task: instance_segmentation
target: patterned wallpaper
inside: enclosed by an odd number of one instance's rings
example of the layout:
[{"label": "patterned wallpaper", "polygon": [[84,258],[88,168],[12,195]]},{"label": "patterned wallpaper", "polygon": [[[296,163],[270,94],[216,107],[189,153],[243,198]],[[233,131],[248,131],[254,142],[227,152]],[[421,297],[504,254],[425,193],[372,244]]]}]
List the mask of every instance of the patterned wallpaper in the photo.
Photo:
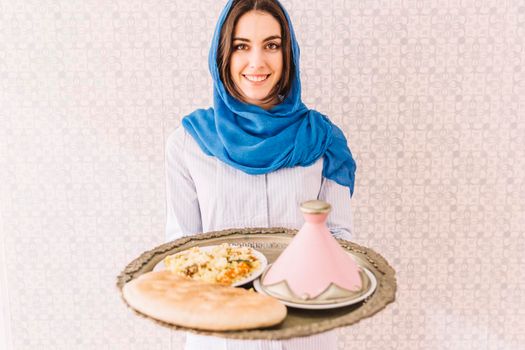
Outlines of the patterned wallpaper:
[{"label": "patterned wallpaper", "polygon": [[[396,268],[399,287],[396,302],[376,316],[339,331],[340,349],[521,349],[525,343],[525,71],[525,2],[521,0],[434,0],[414,1],[286,0],[302,49],[302,72],[305,103],[327,114],[344,129],[359,165],[354,204],[357,242],[380,252]],[[114,286],[116,274],[132,259],[163,241],[164,209],[163,142],[185,114],[211,103],[211,81],[207,68],[207,53],[211,34],[223,1],[139,0],[26,1],[0,0],[0,307],[0,349],[181,349],[184,337],[134,316],[123,304]]]}]

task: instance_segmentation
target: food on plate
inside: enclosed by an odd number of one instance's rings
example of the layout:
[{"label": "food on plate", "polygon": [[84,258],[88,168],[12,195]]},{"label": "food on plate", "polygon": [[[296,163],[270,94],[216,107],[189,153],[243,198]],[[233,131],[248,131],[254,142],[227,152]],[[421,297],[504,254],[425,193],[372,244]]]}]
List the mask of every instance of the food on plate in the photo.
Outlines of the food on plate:
[{"label": "food on plate", "polygon": [[248,276],[259,267],[261,263],[254,254],[253,248],[247,247],[237,247],[225,243],[208,249],[196,247],[165,257],[164,262],[166,269],[176,274],[197,280],[225,285],[230,285]]},{"label": "food on plate", "polygon": [[190,279],[165,270],[148,272],[129,282],[123,288],[123,296],[129,305],[138,311],[153,318],[172,324],[196,329],[214,331],[224,331],[250,329],[272,326],[282,322],[286,316],[286,307],[274,298],[241,288],[237,288]]}]

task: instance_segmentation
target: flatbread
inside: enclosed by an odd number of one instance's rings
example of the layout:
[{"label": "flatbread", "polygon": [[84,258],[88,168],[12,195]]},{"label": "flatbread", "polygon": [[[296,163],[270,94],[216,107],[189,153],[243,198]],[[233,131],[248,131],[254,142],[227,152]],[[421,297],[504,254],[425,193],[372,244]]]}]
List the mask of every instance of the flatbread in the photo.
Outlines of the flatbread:
[{"label": "flatbread", "polygon": [[193,280],[164,270],[146,273],[124,285],[122,290],[124,298],[131,307],[144,314],[156,319],[172,324],[201,330],[220,331],[251,329],[271,326],[282,322],[286,316],[286,307],[274,298],[241,288],[237,288]]}]

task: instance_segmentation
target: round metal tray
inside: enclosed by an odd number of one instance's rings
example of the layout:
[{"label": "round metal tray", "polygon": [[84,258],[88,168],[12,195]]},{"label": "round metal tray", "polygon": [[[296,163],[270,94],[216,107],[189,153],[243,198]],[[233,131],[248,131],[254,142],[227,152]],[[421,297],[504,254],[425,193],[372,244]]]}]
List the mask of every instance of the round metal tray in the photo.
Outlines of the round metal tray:
[{"label": "round metal tray", "polygon": [[[306,336],[353,324],[362,319],[373,315],[395,300],[396,282],[394,270],[382,256],[370,249],[345,240],[338,240],[342,247],[352,253],[361,265],[365,267],[373,273],[377,280],[377,287],[374,293],[363,301],[349,306],[324,310],[312,310],[289,308],[287,318],[280,324],[270,328],[240,331],[218,332],[208,332],[177,326],[159,321],[134,311],[135,313],[152,320],[163,326],[178,330],[183,330],[205,335],[209,335],[239,339],[283,339]],[[121,290],[125,283],[153,269],[158,262],[168,255],[196,246],[202,246],[215,245],[223,243],[233,243],[252,247],[262,252],[267,258],[269,263],[273,262],[286,247],[297,231],[283,228],[251,228],[247,229],[232,229],[205,233],[189,237],[185,237],[162,245],[144,253],[127,265],[117,278],[117,287]],[[251,288],[252,284],[247,284],[244,288]]]}]

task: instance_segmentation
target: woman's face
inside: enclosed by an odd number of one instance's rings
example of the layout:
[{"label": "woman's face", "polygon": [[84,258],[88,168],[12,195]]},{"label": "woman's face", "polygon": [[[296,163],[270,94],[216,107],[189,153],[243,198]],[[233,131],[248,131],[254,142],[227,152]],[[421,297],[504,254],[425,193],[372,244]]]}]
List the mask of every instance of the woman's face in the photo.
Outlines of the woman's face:
[{"label": "woman's face", "polygon": [[283,66],[283,57],[281,47],[281,29],[278,21],[268,13],[251,10],[240,17],[234,30],[233,49],[230,60],[230,73],[233,81],[244,96],[246,102],[267,109],[279,102],[275,100],[265,104],[264,100],[281,78]]}]

